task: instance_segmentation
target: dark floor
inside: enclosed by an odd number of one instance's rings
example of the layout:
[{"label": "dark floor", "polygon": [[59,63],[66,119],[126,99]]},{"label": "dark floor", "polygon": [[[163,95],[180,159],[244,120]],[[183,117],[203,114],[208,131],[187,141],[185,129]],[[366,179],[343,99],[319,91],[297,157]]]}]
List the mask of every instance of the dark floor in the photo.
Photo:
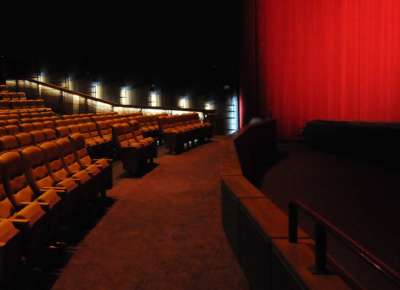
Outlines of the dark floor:
[{"label": "dark floor", "polygon": [[[108,194],[115,201],[99,222],[83,239],[77,246],[74,253],[51,289],[60,290],[128,290],[132,289],[171,290],[219,289],[236,290],[247,289],[247,283],[231,251],[222,229],[219,193],[219,167],[225,153],[226,139],[216,137],[213,142],[203,145],[177,156],[164,155],[155,160],[159,165],[141,179],[123,178],[117,180],[114,187]],[[115,172],[121,172],[121,166],[117,163]]]},{"label": "dark floor", "polygon": [[[312,150],[302,143],[285,143],[279,145],[282,150],[288,152],[288,156],[272,168],[264,177],[262,189],[269,196],[281,207],[286,210],[289,201],[299,199],[322,213],[343,231],[359,242],[369,250],[395,269],[400,270],[400,230],[399,223],[400,201],[400,172],[386,169],[367,163]],[[357,258],[341,248],[338,252],[343,251],[340,255],[344,255],[353,262]],[[311,232],[311,228],[307,222],[306,226]],[[336,245],[331,247],[336,249]]]}]

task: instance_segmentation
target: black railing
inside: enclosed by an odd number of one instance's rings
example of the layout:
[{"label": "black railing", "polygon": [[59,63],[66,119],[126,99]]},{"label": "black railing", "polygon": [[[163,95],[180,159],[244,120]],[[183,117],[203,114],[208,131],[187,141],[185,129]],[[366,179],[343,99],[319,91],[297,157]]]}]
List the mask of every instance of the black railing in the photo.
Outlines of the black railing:
[{"label": "black railing", "polygon": [[393,282],[396,286],[400,287],[400,274],[371,253],[356,241],[335,226],[327,219],[308,206],[299,201],[289,202],[289,241],[292,243],[297,243],[298,239],[297,233],[299,210],[300,209],[314,220],[315,224],[314,232],[315,248],[315,264],[313,268],[313,271],[318,274],[328,273],[327,264],[327,234],[328,232],[341,241],[356,254],[360,257],[376,270]]}]

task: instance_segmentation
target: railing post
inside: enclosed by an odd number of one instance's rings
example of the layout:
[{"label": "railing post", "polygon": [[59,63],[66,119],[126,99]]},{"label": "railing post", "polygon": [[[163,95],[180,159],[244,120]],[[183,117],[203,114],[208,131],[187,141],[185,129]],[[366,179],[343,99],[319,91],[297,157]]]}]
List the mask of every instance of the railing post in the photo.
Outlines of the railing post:
[{"label": "railing post", "polygon": [[297,229],[298,227],[298,211],[297,206],[295,203],[291,202],[289,204],[289,242],[292,243],[297,243],[298,241]]},{"label": "railing post", "polygon": [[329,273],[327,269],[327,239],[326,230],[325,226],[320,223],[316,223],[315,226],[314,238],[315,242],[315,264],[313,268],[313,273],[316,274],[325,274]]}]

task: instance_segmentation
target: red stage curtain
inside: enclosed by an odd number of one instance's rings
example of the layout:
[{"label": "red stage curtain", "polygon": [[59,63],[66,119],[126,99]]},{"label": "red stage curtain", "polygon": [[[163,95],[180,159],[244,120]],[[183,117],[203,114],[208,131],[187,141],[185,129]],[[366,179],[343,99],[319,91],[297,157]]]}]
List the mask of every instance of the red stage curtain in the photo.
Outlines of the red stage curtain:
[{"label": "red stage curtain", "polygon": [[[271,111],[273,116],[278,120],[281,137],[292,138],[298,135],[306,122],[313,119],[383,121],[400,121],[400,0],[260,0],[244,1],[253,11],[247,11],[245,16],[254,18],[257,25],[249,26],[249,20],[243,22],[245,33],[256,33],[246,45],[257,55],[251,55],[251,59],[256,59],[257,69],[252,72],[258,75],[253,78],[258,96],[250,96],[248,88],[242,88],[244,98],[260,98],[257,104],[263,106],[264,112]],[[242,69],[243,79],[248,71]]]}]

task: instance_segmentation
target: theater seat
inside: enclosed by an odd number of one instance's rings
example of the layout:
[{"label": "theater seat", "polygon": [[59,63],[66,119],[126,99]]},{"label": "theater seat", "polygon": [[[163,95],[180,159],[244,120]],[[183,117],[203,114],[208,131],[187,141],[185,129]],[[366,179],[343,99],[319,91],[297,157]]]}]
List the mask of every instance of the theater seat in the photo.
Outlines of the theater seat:
[{"label": "theater seat", "polygon": [[9,135],[14,135],[20,132],[20,130],[18,126],[16,125],[6,125],[8,126],[4,126],[4,127]]},{"label": "theater seat", "polygon": [[69,135],[69,131],[68,127],[64,126],[60,126],[62,127],[56,127],[56,133],[58,138],[67,138]]},{"label": "theater seat", "polygon": [[98,121],[96,124],[102,138],[107,142],[112,142],[112,132],[111,123],[108,121]]},{"label": "theater seat", "polygon": [[51,141],[57,139],[56,131],[54,129],[46,128],[48,129],[43,129],[42,131],[44,134],[46,138],[46,141]]},{"label": "theater seat", "polygon": [[[2,173],[5,184],[0,186],[0,219],[7,219],[12,222],[15,227],[22,231],[23,238],[24,252],[25,256],[33,257],[39,253],[38,249],[43,247],[47,241],[48,235],[48,223],[47,214],[38,201],[28,202],[21,204],[17,203],[13,196],[13,189],[26,184],[26,179],[23,177],[18,177],[16,181],[12,181],[6,177],[16,169],[16,166],[10,166],[8,161],[9,161],[10,154],[15,156],[16,152],[2,154],[0,157],[0,170]],[[5,173],[5,166],[8,166],[7,171]]]},{"label": "theater seat", "polygon": [[96,159],[92,159],[88,153],[86,148],[84,139],[81,134],[73,134],[69,136],[69,137],[73,147],[77,160],[81,166],[83,168],[89,172],[94,175],[99,174],[101,175],[100,180],[102,180],[104,188],[110,189],[112,186],[112,160],[104,158]]},{"label": "theater seat", "polygon": [[34,144],[34,141],[30,133],[23,132],[15,135],[16,139],[17,138],[19,145],[20,148],[23,148]]},{"label": "theater seat", "polygon": [[14,151],[18,150],[20,146],[16,137],[12,135],[8,135],[0,137],[0,152]]},{"label": "theater seat", "polygon": [[113,142],[118,151],[118,154],[123,164],[124,169],[132,176],[140,175],[146,169],[148,158],[148,153],[149,147],[137,141],[134,137],[133,131],[132,127],[127,124],[116,124],[112,126],[113,138]]},{"label": "theater seat", "polygon": [[21,124],[20,125],[21,131],[26,132],[30,132],[35,130],[36,129],[34,125],[31,123],[23,123]]},{"label": "theater seat", "polygon": [[61,181],[58,180],[52,175],[46,162],[43,150],[36,146],[30,146],[21,151],[21,152],[26,168],[28,168],[29,179],[31,182],[33,187],[41,191],[45,192],[49,190],[54,190],[62,199],[62,207],[63,215],[72,218],[73,214],[74,203],[77,199],[78,191],[78,184],[73,180],[68,178]]},{"label": "theater seat", "polygon": [[61,200],[57,193],[53,190],[49,190],[42,193],[38,188],[32,187],[28,180],[26,172],[27,170],[19,152],[10,152],[0,155],[0,161],[3,171],[6,191],[15,206],[20,207],[28,203],[35,201],[39,203],[46,210],[53,209],[60,200]]},{"label": "theater seat", "polygon": [[41,143],[46,142],[46,136],[42,130],[33,130],[35,131],[31,131],[30,133],[32,136],[35,144],[38,145],[43,144]]}]

